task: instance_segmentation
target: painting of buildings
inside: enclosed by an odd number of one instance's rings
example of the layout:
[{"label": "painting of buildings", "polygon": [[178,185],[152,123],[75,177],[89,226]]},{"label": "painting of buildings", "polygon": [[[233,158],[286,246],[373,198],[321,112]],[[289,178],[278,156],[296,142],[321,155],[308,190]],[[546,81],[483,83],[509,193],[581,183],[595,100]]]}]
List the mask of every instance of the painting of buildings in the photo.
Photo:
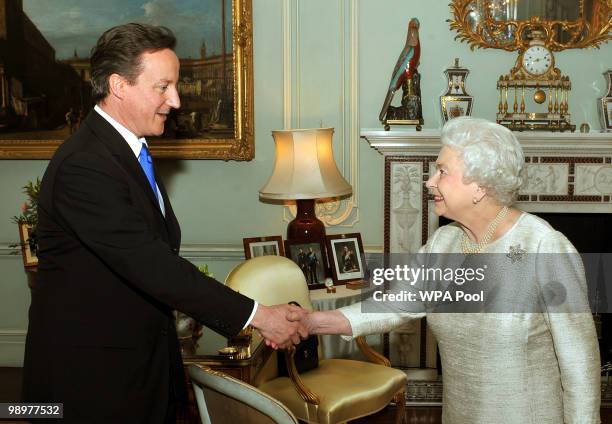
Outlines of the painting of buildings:
[{"label": "painting of buildings", "polygon": [[[233,135],[234,119],[232,31],[232,0],[203,0],[199,1],[133,0],[118,2],[116,7],[108,3],[102,7],[93,1],[53,0],[42,2],[34,0],[0,0],[0,138],[21,139],[62,139],[69,135],[93,106],[91,98],[89,53],[102,32],[112,26],[128,22],[139,22],[167,26],[175,32],[181,68],[178,86],[182,107],[170,117],[164,136],[172,138],[216,138],[225,134]],[[63,13],[49,14],[53,10]]]}]

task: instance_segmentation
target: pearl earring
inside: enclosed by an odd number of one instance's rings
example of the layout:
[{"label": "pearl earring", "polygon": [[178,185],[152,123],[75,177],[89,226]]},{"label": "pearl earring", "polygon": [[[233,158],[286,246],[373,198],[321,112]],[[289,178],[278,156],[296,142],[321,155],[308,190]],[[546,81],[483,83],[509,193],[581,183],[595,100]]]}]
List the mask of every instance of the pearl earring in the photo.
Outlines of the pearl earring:
[{"label": "pearl earring", "polygon": [[478,202],[479,201],[475,198],[473,198],[472,201],[475,206]]}]

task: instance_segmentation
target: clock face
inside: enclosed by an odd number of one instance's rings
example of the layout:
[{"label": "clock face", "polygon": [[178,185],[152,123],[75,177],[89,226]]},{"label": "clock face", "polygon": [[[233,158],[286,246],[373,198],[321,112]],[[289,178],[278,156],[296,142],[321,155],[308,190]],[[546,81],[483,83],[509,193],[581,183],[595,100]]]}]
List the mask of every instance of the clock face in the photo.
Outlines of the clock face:
[{"label": "clock face", "polygon": [[547,72],[552,65],[553,61],[552,53],[546,48],[538,45],[530,47],[523,53],[522,64],[524,69],[532,75],[541,75]]}]

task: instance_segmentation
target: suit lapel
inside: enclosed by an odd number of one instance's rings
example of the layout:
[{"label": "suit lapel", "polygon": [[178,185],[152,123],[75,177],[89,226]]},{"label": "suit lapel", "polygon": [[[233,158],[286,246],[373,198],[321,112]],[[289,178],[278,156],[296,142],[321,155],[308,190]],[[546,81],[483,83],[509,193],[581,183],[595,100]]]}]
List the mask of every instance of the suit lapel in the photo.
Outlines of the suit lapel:
[{"label": "suit lapel", "polygon": [[[165,220],[166,226],[170,239],[172,246],[178,248],[180,245],[181,235],[180,231],[180,227],[177,220],[172,208],[168,195],[162,180],[160,177],[157,181],[157,184],[162,197],[164,203],[165,213]],[[158,175],[156,168],[155,170],[155,175]]]},{"label": "suit lapel", "polygon": [[[124,169],[136,180],[160,214],[163,216],[157,197],[152,188],[139,162],[127,142],[115,129],[112,125],[96,112],[93,109],[89,114],[84,122],[97,135],[99,140],[106,146]],[[156,173],[156,181],[161,190],[161,185]],[[167,195],[164,199],[164,204],[168,206]]]}]

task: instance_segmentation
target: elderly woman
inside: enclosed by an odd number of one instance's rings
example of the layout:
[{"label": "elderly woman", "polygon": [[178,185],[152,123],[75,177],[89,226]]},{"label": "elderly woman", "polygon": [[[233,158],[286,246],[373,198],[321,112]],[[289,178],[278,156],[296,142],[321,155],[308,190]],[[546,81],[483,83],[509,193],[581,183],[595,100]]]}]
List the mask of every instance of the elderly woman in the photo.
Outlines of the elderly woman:
[{"label": "elderly woman", "polygon": [[[438,340],[444,380],[443,422],[450,424],[501,423],[526,424],[599,423],[600,392],[599,353],[594,324],[590,313],[559,308],[554,311],[507,313],[429,313],[428,324]],[[421,249],[422,253],[464,253],[471,257],[481,257],[477,253],[526,254],[561,253],[575,255],[575,249],[569,241],[542,219],[514,208],[512,204],[522,182],[521,175],[524,159],[521,147],[513,133],[504,127],[481,119],[464,117],[450,120],[441,131],[442,148],[436,162],[437,170],[426,183],[434,199],[436,214],[456,221],[438,229]],[[357,304],[334,311],[316,312],[300,317],[312,334],[341,334],[353,337],[369,334],[387,332],[411,319],[422,317],[424,313],[363,313],[362,304]],[[583,305],[587,305],[585,276],[580,260],[563,262],[563,273],[574,285],[575,294]],[[501,284],[512,288],[520,277],[512,272],[494,276]],[[527,285],[537,291],[538,281],[526,281]]]}]

